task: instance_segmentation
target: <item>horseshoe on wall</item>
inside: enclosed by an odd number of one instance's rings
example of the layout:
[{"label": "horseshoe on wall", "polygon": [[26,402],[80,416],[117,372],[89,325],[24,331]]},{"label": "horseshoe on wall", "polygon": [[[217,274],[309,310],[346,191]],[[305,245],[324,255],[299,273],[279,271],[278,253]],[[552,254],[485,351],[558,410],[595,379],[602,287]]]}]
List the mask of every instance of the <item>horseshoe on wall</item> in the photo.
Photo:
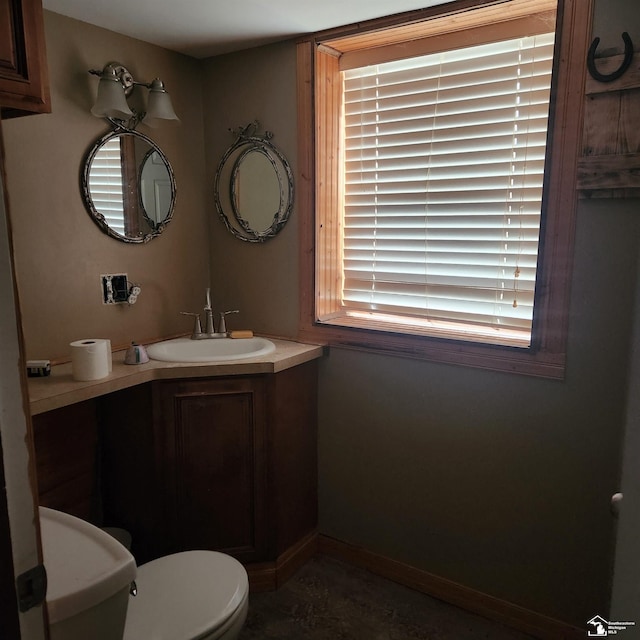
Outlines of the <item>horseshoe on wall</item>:
[{"label": "horseshoe on wall", "polygon": [[595,53],[600,41],[599,36],[594,39],[589,49],[587,57],[587,67],[590,74],[595,80],[602,82],[611,82],[621,77],[630,66],[633,56],[633,44],[629,35],[627,32],[623,32],[622,36],[625,46],[624,58],[623,61],[618,69],[609,74],[603,74],[598,71],[595,64]]}]

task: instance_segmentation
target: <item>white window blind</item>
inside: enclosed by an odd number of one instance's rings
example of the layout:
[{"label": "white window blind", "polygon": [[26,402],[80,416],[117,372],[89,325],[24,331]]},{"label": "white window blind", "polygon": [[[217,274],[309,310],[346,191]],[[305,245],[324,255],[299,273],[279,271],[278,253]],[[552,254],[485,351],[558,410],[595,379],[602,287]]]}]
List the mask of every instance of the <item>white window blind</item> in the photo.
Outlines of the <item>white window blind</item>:
[{"label": "white window blind", "polygon": [[531,335],[553,53],[554,33],[548,33],[360,68],[342,72],[344,103],[344,221],[342,291],[342,310],[352,317],[377,315],[404,324],[456,326],[475,339],[494,341],[529,346]]},{"label": "white window blind", "polygon": [[105,220],[109,227],[121,235],[125,236],[123,178],[120,139],[119,135],[114,137],[102,144],[92,161],[89,176],[89,189],[92,200],[97,211],[104,216]]}]

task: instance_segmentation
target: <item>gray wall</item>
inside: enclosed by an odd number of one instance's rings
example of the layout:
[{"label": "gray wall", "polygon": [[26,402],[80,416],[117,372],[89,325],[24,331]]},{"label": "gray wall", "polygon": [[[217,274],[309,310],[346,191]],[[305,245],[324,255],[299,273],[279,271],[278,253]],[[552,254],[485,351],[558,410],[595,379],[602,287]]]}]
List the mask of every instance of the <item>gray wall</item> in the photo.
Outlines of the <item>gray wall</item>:
[{"label": "gray wall", "polygon": [[[593,612],[606,610],[613,530],[608,498],[616,488],[627,356],[627,345],[640,221],[630,208],[613,211],[606,206],[581,207],[577,243],[567,378],[564,383],[331,350],[321,374],[320,447],[321,528],[324,533],[358,544],[474,588],[581,626]],[[612,296],[616,300],[613,325],[609,306],[601,301]],[[624,230],[624,248],[615,239]],[[631,274],[622,284],[619,273]]]},{"label": "gray wall", "polygon": [[[613,538],[609,499],[617,487],[629,341],[640,228],[636,202],[581,202],[578,213],[567,378],[559,382],[334,349],[320,366],[320,531],[583,628],[587,618],[606,612]],[[68,342],[88,335],[110,337],[119,344],[187,330],[177,311],[202,307],[202,291],[210,279],[216,308],[240,308],[241,315],[230,320],[234,327],[295,337],[298,323],[298,228],[300,217],[311,214],[296,205],[290,222],[279,236],[263,245],[250,245],[231,237],[215,214],[211,190],[218,161],[232,140],[229,130],[256,119],[275,134],[273,140],[296,167],[295,45],[283,43],[199,62],[47,12],[46,18],[54,113],[3,123],[18,278],[28,357],[66,357]],[[86,70],[114,59],[130,64],[140,76],[164,78],[183,121],[180,129],[159,129],[151,133],[174,164],[179,191],[175,218],[163,236],[145,246],[127,246],[103,235],[86,215],[77,185],[81,159],[92,141],[107,129],[104,123],[88,115],[93,87]],[[135,308],[104,308],[98,300],[98,274],[122,269],[142,284],[143,292]],[[636,0],[617,0],[596,15],[596,29],[633,32],[630,15]],[[616,5],[627,10],[623,23],[616,23]]]},{"label": "gray wall", "polygon": [[[607,611],[614,529],[608,502],[618,483],[628,347],[640,229],[636,202],[581,202],[578,215],[566,381],[559,382],[414,361],[333,348],[320,367],[320,532],[360,546],[581,627],[595,613]],[[257,118],[276,134],[275,139],[295,165],[295,47],[291,42],[207,60],[204,68],[205,128],[208,176],[212,174],[229,141],[220,137],[223,131]],[[292,229],[307,212],[295,207],[291,224],[274,242],[250,247],[213,228],[211,265],[225,273],[224,296],[243,301],[255,328],[293,335],[297,320],[297,241]],[[621,27],[605,23],[617,15],[613,7],[597,15],[598,24],[612,33],[609,46],[616,47]]]}]

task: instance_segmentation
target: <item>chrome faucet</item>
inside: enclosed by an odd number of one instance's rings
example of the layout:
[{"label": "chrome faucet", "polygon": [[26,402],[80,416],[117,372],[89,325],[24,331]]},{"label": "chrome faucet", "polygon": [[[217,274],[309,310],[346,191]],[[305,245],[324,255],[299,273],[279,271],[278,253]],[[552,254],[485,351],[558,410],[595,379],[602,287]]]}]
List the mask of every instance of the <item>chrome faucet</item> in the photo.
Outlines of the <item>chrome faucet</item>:
[{"label": "chrome faucet", "polygon": [[206,324],[205,337],[212,337],[215,333],[215,328],[213,318],[213,314],[211,305],[210,294],[210,288],[206,288],[206,304],[204,308],[206,319]]},{"label": "chrome faucet", "polygon": [[233,310],[229,311],[220,312],[219,316],[220,316],[218,331],[225,335],[229,335],[226,328],[226,321],[225,319],[226,315],[239,313],[239,310]]},{"label": "chrome faucet", "polygon": [[229,314],[239,313],[239,310],[235,310],[220,312],[219,317],[219,322],[218,331],[215,330],[215,327],[210,297],[210,289],[206,288],[206,304],[204,308],[206,322],[204,332],[202,329],[200,314],[191,312],[179,312],[183,315],[194,316],[194,325],[191,337],[192,340],[212,339],[228,337],[225,318]]},{"label": "chrome faucet", "polygon": [[203,332],[200,319],[200,315],[198,313],[188,312],[180,312],[181,316],[182,315],[194,316],[194,324],[193,331],[191,337],[192,340],[196,340],[203,339],[205,336]]}]

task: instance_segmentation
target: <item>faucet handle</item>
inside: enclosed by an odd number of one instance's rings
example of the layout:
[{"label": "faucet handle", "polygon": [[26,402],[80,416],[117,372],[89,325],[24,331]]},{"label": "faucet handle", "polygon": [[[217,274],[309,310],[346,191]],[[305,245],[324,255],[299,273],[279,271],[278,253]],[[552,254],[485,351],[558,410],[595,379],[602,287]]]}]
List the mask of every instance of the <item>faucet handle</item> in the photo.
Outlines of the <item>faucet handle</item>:
[{"label": "faucet handle", "polygon": [[226,315],[239,313],[239,310],[235,309],[237,310],[233,310],[220,312],[220,321],[218,329],[219,334],[220,333],[225,333],[227,332],[225,319]]},{"label": "faucet handle", "polygon": [[180,312],[181,315],[194,316],[194,325],[193,332],[191,338],[194,339],[198,339],[202,334],[202,328],[200,319],[200,315],[198,313],[186,312]]}]

